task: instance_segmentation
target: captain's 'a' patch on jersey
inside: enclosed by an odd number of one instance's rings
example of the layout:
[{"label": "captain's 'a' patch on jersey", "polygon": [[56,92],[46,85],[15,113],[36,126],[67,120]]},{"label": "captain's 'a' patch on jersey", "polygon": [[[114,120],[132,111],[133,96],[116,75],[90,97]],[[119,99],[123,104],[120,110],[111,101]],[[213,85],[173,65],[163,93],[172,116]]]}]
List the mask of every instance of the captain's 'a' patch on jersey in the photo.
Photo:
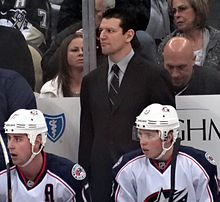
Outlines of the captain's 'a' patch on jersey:
[{"label": "captain's 'a' patch on jersey", "polygon": [[[169,202],[171,190],[169,189],[165,189],[164,191],[161,187],[161,190],[158,192],[152,194],[145,199],[144,202]],[[187,198],[188,194],[186,189],[180,191],[176,191],[175,189],[172,202],[187,202]]]}]

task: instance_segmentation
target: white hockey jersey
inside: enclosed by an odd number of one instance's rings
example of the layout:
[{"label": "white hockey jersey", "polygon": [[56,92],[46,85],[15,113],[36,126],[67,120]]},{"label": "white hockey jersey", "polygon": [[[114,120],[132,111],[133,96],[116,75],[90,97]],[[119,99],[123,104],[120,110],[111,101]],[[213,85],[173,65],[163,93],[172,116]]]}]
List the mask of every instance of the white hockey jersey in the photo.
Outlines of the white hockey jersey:
[{"label": "white hockey jersey", "polygon": [[[168,202],[171,188],[171,160],[165,163],[163,162],[157,162],[149,159],[139,150],[123,156],[113,168],[113,173],[115,181],[114,187],[115,189],[113,198],[117,202]],[[200,150],[197,150],[193,148],[181,146],[177,157],[175,179],[175,189],[173,198],[173,202],[219,202],[217,198],[218,196],[217,168],[213,159],[206,153]]]},{"label": "white hockey jersey", "polygon": [[[52,154],[44,153],[44,161],[43,166],[41,171],[34,181],[28,181],[19,169],[15,166],[11,167],[12,202],[42,202],[46,201],[55,202],[67,202],[71,201],[83,202],[87,202],[91,201],[89,190],[89,186],[86,180],[86,174],[81,165],[75,164],[68,160],[54,155]],[[7,174],[5,169],[0,172],[0,202],[7,202]]]}]

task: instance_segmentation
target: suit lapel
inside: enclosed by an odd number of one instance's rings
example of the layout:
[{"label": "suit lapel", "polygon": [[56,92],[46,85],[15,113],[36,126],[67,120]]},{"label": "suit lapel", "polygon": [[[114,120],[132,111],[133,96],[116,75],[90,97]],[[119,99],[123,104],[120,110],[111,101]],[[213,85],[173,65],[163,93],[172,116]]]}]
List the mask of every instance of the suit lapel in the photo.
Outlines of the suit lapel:
[{"label": "suit lapel", "polygon": [[102,92],[100,92],[102,96],[102,101],[103,103],[101,104],[105,105],[109,105],[106,107],[108,108],[110,112],[111,111],[110,100],[109,102],[108,91],[108,64],[106,60],[106,63],[103,64],[98,68],[102,68],[100,69],[101,73],[99,75],[98,82],[98,86],[97,86],[100,90]]},{"label": "suit lapel", "polygon": [[132,86],[131,82],[129,81],[133,80],[133,77],[136,72],[136,68],[135,67],[139,65],[140,61],[141,60],[135,59],[137,58],[136,54],[131,58],[130,62],[129,62],[126,70],[121,83],[119,91],[119,95],[116,103],[113,109],[112,108],[112,112],[115,112],[120,105],[124,99],[128,99],[128,96],[129,90]]}]

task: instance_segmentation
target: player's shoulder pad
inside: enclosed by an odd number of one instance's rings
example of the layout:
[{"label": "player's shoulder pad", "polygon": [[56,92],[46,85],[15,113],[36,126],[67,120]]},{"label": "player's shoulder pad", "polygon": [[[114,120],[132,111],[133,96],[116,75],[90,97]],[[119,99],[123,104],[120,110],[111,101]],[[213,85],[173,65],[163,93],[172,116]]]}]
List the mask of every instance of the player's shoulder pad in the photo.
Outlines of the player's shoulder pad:
[{"label": "player's shoulder pad", "polygon": [[191,147],[187,146],[181,146],[180,149],[180,151],[185,153],[189,155],[190,156],[191,156],[197,161],[204,167],[206,168],[209,167],[216,167],[217,165],[214,159],[208,152],[201,150]]},{"label": "player's shoulder pad", "polygon": [[141,149],[137,149],[139,150],[135,150],[125,154],[121,156],[117,162],[116,162],[112,168],[112,172],[114,177],[115,177],[120,169],[131,160],[139,156],[143,155],[143,151],[142,153]]},{"label": "player's shoulder pad", "polygon": [[61,178],[69,184],[76,183],[80,183],[80,181],[83,181],[86,177],[86,173],[84,169],[78,164],[73,162],[68,159],[62,157],[47,153],[47,168],[52,172]]}]

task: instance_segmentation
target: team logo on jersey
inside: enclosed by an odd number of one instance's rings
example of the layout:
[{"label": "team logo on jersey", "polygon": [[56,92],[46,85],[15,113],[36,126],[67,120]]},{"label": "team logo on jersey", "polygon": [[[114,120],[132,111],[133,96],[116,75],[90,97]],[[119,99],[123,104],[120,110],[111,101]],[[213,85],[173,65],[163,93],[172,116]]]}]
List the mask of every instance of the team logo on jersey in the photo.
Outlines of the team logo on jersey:
[{"label": "team logo on jersey", "polygon": [[158,162],[158,165],[159,169],[164,170],[166,167],[166,162]]},{"label": "team logo on jersey", "polygon": [[72,169],[72,173],[71,171],[73,177],[77,180],[81,180],[85,179],[86,175],[86,173],[84,169],[78,164],[75,164]]},{"label": "team logo on jersey", "polygon": [[62,135],[64,131],[66,122],[65,120],[65,116],[62,112],[62,114],[56,115],[50,115],[44,114],[46,121],[48,129],[48,137],[52,142],[56,142]]},{"label": "team logo on jersey", "polygon": [[[145,199],[144,202],[169,202],[169,199],[171,190],[169,189],[164,190],[161,188],[162,189],[158,192],[152,194]],[[179,191],[175,190],[174,193],[172,202],[185,202],[187,201],[187,197],[188,195],[187,190],[184,189],[184,190]]]},{"label": "team logo on jersey", "polygon": [[216,163],[212,156],[207,152],[205,154],[206,159],[207,159],[211,164],[216,165]]},{"label": "team logo on jersey", "polygon": [[29,188],[32,188],[34,185],[34,181],[28,180],[27,183],[26,183]]}]

